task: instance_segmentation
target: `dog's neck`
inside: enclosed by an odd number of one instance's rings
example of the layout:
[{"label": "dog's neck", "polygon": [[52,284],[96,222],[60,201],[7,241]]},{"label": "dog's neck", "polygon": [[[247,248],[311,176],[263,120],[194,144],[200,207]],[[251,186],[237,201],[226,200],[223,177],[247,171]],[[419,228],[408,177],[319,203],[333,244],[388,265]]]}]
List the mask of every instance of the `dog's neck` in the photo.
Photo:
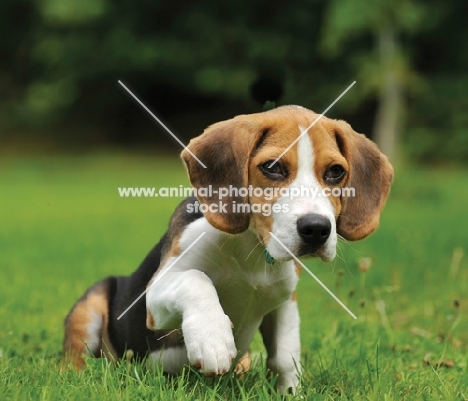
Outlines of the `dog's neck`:
[{"label": "dog's neck", "polygon": [[246,234],[246,237],[249,237],[249,240],[252,241],[253,246],[262,250],[264,255],[264,260],[266,264],[273,265],[275,261],[275,260],[268,251],[265,246],[264,242],[259,239],[258,236],[258,232],[253,225],[250,225],[248,229],[245,233],[239,234],[241,235]]}]

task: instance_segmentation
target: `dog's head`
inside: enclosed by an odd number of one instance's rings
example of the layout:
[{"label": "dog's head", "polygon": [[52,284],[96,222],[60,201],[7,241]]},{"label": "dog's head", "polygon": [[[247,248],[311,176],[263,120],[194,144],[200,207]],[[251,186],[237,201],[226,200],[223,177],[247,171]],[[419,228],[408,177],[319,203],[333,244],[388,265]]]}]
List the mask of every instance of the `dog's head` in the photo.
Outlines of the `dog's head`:
[{"label": "dog's head", "polygon": [[[393,177],[393,169],[388,160],[368,138],[355,132],[346,122],[322,117],[305,133],[301,135],[319,116],[315,113],[299,106],[284,106],[263,113],[243,115],[212,125],[201,135],[190,142],[187,149],[182,152],[182,157],[187,167],[191,183],[197,191],[197,197],[201,205],[205,205],[204,215],[211,225],[224,232],[238,234],[248,229],[253,230],[271,255],[277,260],[287,260],[291,258],[283,245],[297,256],[309,255],[318,256],[327,261],[335,257],[338,234],[350,241],[363,239],[377,228],[381,211],[388,195]],[[206,165],[205,169],[190,153],[194,154]],[[277,162],[272,163],[289,148]],[[270,233],[277,237],[278,242]]]}]

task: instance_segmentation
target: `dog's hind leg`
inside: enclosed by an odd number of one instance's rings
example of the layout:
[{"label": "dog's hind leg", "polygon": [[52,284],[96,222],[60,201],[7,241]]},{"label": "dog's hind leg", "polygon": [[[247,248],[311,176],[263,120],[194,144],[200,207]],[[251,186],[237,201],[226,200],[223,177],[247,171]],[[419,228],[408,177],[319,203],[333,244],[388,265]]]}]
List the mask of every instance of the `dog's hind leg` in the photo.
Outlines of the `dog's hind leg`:
[{"label": "dog's hind leg", "polygon": [[252,363],[251,353],[250,350],[247,350],[242,357],[238,360],[236,365],[234,369],[234,371],[238,376],[242,377],[250,371]]},{"label": "dog's hind leg", "polygon": [[86,292],[74,306],[66,318],[65,322],[64,355],[66,363],[70,363],[77,368],[80,369],[84,367],[86,356],[99,356],[115,357],[115,353],[112,348],[108,336],[109,304],[109,290],[111,282],[115,278],[109,277],[89,288]]}]

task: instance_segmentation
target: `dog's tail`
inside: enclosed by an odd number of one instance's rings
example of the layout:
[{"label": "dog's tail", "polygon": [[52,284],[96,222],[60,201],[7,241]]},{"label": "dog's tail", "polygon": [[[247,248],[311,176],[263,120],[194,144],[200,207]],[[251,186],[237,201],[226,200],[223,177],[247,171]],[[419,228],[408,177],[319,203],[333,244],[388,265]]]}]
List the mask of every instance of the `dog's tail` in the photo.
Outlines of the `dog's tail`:
[{"label": "dog's tail", "polygon": [[88,356],[103,356],[116,358],[116,354],[109,339],[108,331],[110,292],[115,277],[108,277],[89,288],[83,296],[75,304],[65,320],[65,335],[63,347],[65,364],[70,364],[79,369],[83,368],[85,364],[85,358]]}]

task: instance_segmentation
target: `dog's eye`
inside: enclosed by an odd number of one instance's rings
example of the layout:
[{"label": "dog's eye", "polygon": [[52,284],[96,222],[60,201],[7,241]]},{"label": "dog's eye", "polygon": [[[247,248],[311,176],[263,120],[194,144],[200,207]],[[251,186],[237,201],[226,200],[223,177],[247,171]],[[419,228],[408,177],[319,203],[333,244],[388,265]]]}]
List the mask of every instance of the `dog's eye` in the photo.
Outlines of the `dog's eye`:
[{"label": "dog's eye", "polygon": [[324,179],[327,184],[333,185],[337,184],[343,179],[346,174],[346,172],[344,168],[340,165],[336,164],[337,165],[333,165],[327,169],[324,175]]},{"label": "dog's eye", "polygon": [[[262,172],[266,177],[276,181],[280,181],[285,179],[288,175],[288,171],[287,171],[286,167],[279,162],[274,163],[274,161],[275,160],[270,160],[260,165],[259,167]],[[274,164],[272,165],[273,162]]]}]

